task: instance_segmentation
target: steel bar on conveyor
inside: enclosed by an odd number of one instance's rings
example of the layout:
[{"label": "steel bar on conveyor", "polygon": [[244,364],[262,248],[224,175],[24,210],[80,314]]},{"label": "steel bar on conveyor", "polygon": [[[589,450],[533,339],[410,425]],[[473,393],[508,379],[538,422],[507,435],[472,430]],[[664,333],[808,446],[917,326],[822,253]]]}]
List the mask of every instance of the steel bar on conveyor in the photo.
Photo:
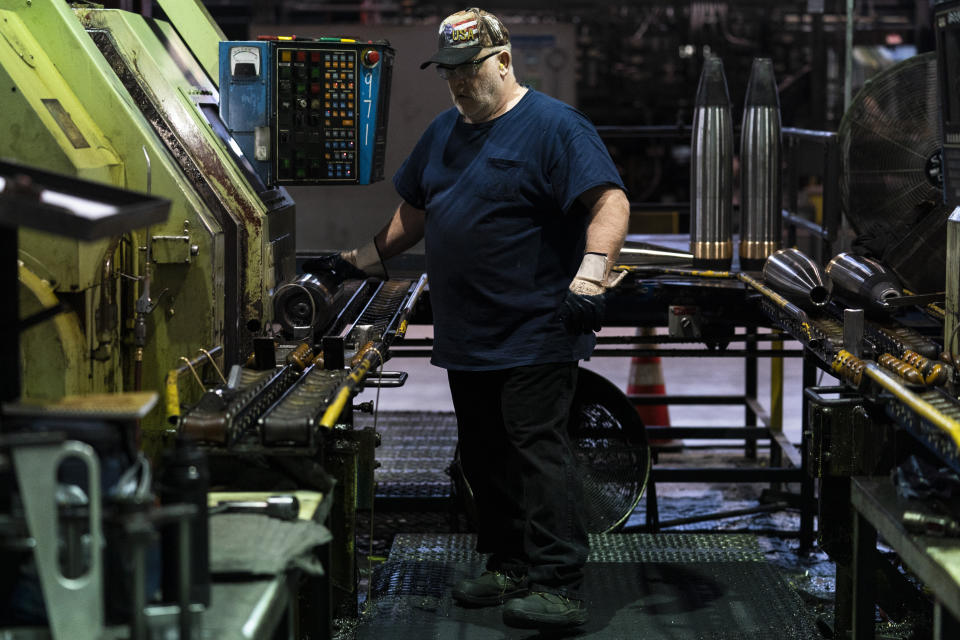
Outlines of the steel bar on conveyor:
[{"label": "steel bar on conveyor", "polygon": [[949,417],[938,410],[931,404],[921,398],[892,377],[878,365],[869,361],[864,361],[864,374],[893,395],[920,416],[950,436],[956,446],[960,448],[960,422]]},{"label": "steel bar on conveyor", "polygon": [[[332,403],[328,406],[321,419],[320,425],[331,429],[339,418],[349,399],[355,395],[369,372],[385,362],[384,354],[390,346],[388,340],[381,340],[367,347],[338,390]],[[403,309],[396,317],[396,335],[401,336],[405,333],[409,317],[419,298],[426,287],[427,279],[425,273],[412,288],[408,299]]]},{"label": "steel bar on conveyor", "polygon": [[413,288],[407,302],[402,311],[399,317],[399,321],[396,333],[396,338],[404,338],[408,327],[408,319],[416,305],[419,299],[426,287],[427,281],[427,274],[422,274],[416,284]]},{"label": "steel bar on conveyor", "polygon": [[758,291],[772,301],[785,312],[791,315],[805,325],[808,321],[806,313],[785,298],[746,273],[736,273],[728,271],[722,271],[672,268],[668,267],[618,265],[615,269],[620,271],[635,272],[646,272],[670,275],[681,275],[691,277],[699,277],[723,279],[737,279]]},{"label": "steel bar on conveyor", "polygon": [[756,350],[734,349],[666,349],[595,349],[591,356],[596,357],[624,356],[637,357],[682,357],[705,358],[756,357],[760,358],[801,357],[804,353],[800,350],[792,350],[786,351],[774,349],[760,349]]},{"label": "steel bar on conveyor", "polygon": [[367,348],[358,362],[351,370],[337,392],[334,400],[327,408],[320,421],[320,426],[330,429],[334,426],[350,398],[357,393],[367,374],[371,370],[382,364],[383,360],[381,351],[385,349],[385,344],[381,341]]},{"label": "steel bar on conveyor", "polygon": [[[692,349],[686,350],[670,349],[595,349],[591,357],[684,357],[707,358],[742,358],[747,356],[772,358],[787,357],[802,357],[802,351],[798,350],[784,351],[768,349],[748,352],[744,350],[712,350]],[[432,349],[400,349],[392,348],[390,352],[392,358],[422,358],[431,357]]]},{"label": "steel bar on conveyor", "polygon": [[[664,334],[646,336],[642,335],[619,335],[615,336],[603,335],[597,335],[597,344],[602,345],[664,344],[692,344],[703,345],[702,339],[697,338],[677,337]],[[433,338],[405,338],[402,344],[396,344],[392,347],[430,347],[433,343]],[[789,334],[778,331],[773,333],[758,334],[755,338],[759,341],[780,341],[792,339]],[[745,341],[746,334],[733,334],[722,337],[732,343]],[[799,351],[786,353],[802,353]]]}]

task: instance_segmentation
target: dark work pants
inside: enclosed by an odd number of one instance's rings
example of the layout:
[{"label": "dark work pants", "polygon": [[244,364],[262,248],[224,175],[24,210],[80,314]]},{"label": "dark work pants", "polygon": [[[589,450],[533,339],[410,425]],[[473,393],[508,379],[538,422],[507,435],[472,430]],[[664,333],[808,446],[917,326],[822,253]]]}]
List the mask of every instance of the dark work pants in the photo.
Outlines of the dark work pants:
[{"label": "dark work pants", "polygon": [[448,371],[448,376],[458,423],[460,454],[463,471],[473,491],[478,515],[477,552],[491,554],[487,568],[513,572],[525,569],[535,589],[575,594],[581,583],[589,546],[582,513],[582,487],[577,477],[567,424],[577,378],[577,362],[527,366],[495,371]]}]

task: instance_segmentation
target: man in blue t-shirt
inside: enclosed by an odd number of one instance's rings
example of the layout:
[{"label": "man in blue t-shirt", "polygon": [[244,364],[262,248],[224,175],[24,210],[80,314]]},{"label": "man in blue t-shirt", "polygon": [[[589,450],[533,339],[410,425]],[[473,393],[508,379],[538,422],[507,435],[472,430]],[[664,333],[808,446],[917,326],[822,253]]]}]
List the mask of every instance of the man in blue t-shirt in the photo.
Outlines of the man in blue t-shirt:
[{"label": "man in blue t-shirt", "polygon": [[368,245],[341,255],[368,275],[386,276],[381,262],[424,240],[434,327],[433,364],[447,369],[458,426],[461,465],[476,502],[478,521],[477,552],[490,555],[484,574],[456,584],[452,595],[461,604],[477,606],[504,604],[503,622],[518,627],[561,627],[582,624],[588,615],[578,593],[589,548],[581,511],[581,486],[566,428],[580,359],[590,356],[603,315],[604,293],[612,284],[609,269],[617,257],[627,230],[629,207],[621,180],[592,123],[574,108],[519,84],[514,76],[508,30],[496,16],[474,7],[448,16],[439,27],[439,49],[421,68],[433,64],[448,86],[455,107],[436,116],[393,179],[402,200],[389,222]]}]

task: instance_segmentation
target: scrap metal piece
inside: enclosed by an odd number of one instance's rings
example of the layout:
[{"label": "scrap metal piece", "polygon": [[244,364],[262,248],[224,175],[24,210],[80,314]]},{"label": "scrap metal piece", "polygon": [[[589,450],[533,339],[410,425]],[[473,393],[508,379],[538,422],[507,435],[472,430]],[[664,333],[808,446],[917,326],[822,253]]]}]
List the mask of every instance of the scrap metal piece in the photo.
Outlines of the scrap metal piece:
[{"label": "scrap metal piece", "polygon": [[960,537],[960,522],[945,515],[934,515],[913,511],[905,511],[902,516],[902,523],[906,529],[912,533],[923,535],[930,535],[940,537]]}]

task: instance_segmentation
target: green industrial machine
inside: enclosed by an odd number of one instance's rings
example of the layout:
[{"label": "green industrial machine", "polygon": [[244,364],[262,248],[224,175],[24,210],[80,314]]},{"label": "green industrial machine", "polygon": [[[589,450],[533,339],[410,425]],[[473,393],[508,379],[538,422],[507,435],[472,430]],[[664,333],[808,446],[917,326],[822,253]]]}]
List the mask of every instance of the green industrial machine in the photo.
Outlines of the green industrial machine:
[{"label": "green industrial machine", "polygon": [[[135,13],[56,1],[0,0],[0,110],[4,115],[0,156],[28,165],[168,198],[172,203],[167,223],[98,242],[81,242],[29,230],[20,230],[20,305],[22,318],[62,301],[72,310],[29,329],[21,337],[23,399],[49,400],[83,393],[170,389],[167,373],[192,362],[194,369],[212,359],[221,371],[248,358],[254,336],[273,320],[269,294],[276,284],[295,276],[295,220],[293,203],[282,188],[267,188],[249,168],[238,149],[231,148],[218,113],[217,51],[223,35],[197,0],[168,0],[158,3],[170,20],[147,19]],[[161,434],[180,407],[198,398],[202,390],[189,374],[172,382],[173,392],[141,423],[146,437]]]},{"label": "green industrial machine", "polygon": [[[221,109],[220,50],[225,37],[198,0],[157,0],[157,17],[59,0],[0,0],[0,160],[150,195],[171,203],[166,221],[93,242],[21,228],[18,232],[19,318],[31,320],[20,336],[20,406],[66,406],[77,398],[118,405],[101,407],[109,415],[136,391],[157,392],[164,399],[146,414],[138,414],[142,448],[162,468],[172,451],[202,450],[209,458],[211,483],[232,488],[236,478],[257,490],[311,489],[332,496],[323,506],[333,535],[327,570],[334,608],[356,612],[356,511],[372,508],[375,432],[353,429],[351,398],[383,360],[391,341],[402,334],[426,280],[341,283],[329,274],[296,274],[295,207],[288,193],[252,168],[258,153],[244,153],[242,136],[246,122],[225,122]],[[304,45],[297,52],[319,69],[328,54],[359,61],[358,79],[377,73],[383,114],[389,90],[388,42],[376,45],[383,57],[361,56],[375,47],[341,39]],[[236,98],[231,109],[283,123],[268,107],[292,113],[291,99],[274,104],[272,84],[237,73],[233,90],[260,88],[262,103]],[[345,131],[358,102],[335,125],[309,120],[291,139],[324,132],[344,145],[343,159],[353,159],[353,141],[362,152],[358,130]],[[268,69],[283,74],[306,73],[288,51]],[[364,95],[352,91],[354,70],[344,68],[344,101]],[[306,162],[302,150],[289,145],[293,162]],[[382,168],[383,139],[378,154],[367,166]],[[242,53],[252,49],[249,42],[233,47]]]}]

